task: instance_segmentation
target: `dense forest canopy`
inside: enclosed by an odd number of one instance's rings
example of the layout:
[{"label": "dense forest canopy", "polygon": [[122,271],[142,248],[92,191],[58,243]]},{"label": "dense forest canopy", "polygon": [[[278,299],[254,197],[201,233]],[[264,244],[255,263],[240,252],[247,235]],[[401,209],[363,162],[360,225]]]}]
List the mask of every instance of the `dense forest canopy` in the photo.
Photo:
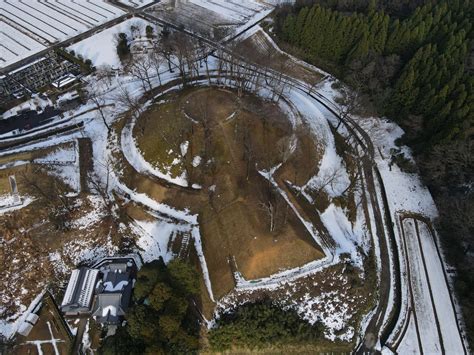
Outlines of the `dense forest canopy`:
[{"label": "dense forest canopy", "polygon": [[321,338],[324,330],[322,324],[318,323],[311,325],[300,317],[295,310],[291,309],[282,310],[281,306],[273,304],[270,300],[264,299],[254,303],[248,303],[238,307],[236,310],[223,314],[217,321],[216,327],[211,330],[209,336],[209,340],[211,345],[214,350],[221,351],[227,350],[233,347],[251,349],[265,348],[271,346],[279,346],[295,344],[305,344],[314,342]]},{"label": "dense forest canopy", "polygon": [[473,9],[469,2],[450,2],[443,2],[436,5],[429,3],[416,9],[411,16],[403,20],[392,18],[382,10],[377,12],[373,2],[367,13],[358,13],[346,14],[317,5],[303,8],[295,14],[288,14],[281,25],[281,38],[287,42],[302,49],[307,60],[343,68],[345,74],[351,70],[361,72],[367,89],[382,112],[402,122],[412,120],[413,115],[423,117],[412,137],[417,143],[431,144],[471,133],[474,76],[465,75],[471,41],[473,37],[472,18]]},{"label": "dense forest canopy", "polygon": [[437,1],[381,0],[298,0],[294,6],[283,6],[276,11],[275,32],[282,46],[307,61],[325,69],[361,91],[379,115],[384,115],[400,124],[405,131],[403,142],[412,147],[423,179],[432,192],[440,212],[438,226],[448,257],[448,261],[457,267],[456,290],[464,309],[465,320],[470,330],[471,344],[474,339],[474,302],[471,295],[474,290],[474,250],[474,200],[473,187],[474,165],[474,76],[473,29],[474,5],[470,0]]}]

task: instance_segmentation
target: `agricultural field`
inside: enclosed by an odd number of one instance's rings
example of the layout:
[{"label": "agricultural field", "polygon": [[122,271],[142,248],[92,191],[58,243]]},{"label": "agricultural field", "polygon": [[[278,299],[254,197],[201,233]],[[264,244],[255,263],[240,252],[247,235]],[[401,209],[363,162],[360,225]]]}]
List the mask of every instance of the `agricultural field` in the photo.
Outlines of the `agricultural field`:
[{"label": "agricultural field", "polygon": [[0,33],[0,47],[2,48],[0,58],[0,69],[35,54],[51,45],[79,35],[125,14],[121,9],[104,0],[93,1],[80,1],[76,2],[67,0],[55,1],[15,1],[1,0],[0,5],[1,16],[0,23],[2,29]]},{"label": "agricultural field", "polygon": [[182,1],[167,0],[159,2],[148,10],[151,14],[167,22],[184,28],[201,36],[213,39],[217,41],[221,41],[229,38],[262,19],[272,11],[273,7],[262,2],[253,0],[243,2],[234,0],[230,1],[218,0],[219,1],[203,0],[196,0]]}]

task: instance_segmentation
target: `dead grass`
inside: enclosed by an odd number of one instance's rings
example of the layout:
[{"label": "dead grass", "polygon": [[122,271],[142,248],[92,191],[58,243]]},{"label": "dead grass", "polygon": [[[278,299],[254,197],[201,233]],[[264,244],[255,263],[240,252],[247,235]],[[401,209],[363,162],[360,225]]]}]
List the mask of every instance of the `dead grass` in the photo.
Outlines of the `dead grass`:
[{"label": "dead grass", "polygon": [[246,279],[256,279],[270,275],[283,270],[303,265],[309,262],[323,257],[324,255],[318,247],[311,240],[304,229],[300,229],[297,219],[291,214],[289,222],[283,226],[281,230],[276,233],[270,233],[267,218],[264,213],[255,206],[255,201],[239,201],[220,212],[218,217],[222,225],[226,229],[230,247],[234,252],[235,261],[239,270]]},{"label": "dead grass", "polygon": [[[41,308],[38,314],[39,315],[39,319],[27,337],[18,335],[16,339],[16,345],[14,348],[13,353],[19,355],[32,353],[33,354],[37,352],[36,345],[28,343],[36,340],[45,341],[51,340],[52,336],[59,341],[55,343],[60,354],[68,354],[71,350],[72,342],[62,321],[57,309],[49,297],[45,296],[43,299]],[[49,343],[41,344],[41,349],[44,354],[53,354],[55,353],[53,345]],[[48,327],[51,327],[51,334]]]},{"label": "dead grass", "polygon": [[45,156],[58,149],[70,147],[73,143],[65,143],[43,149],[41,149],[20,153],[6,155],[0,157],[0,165],[12,163],[25,160],[26,164],[4,169],[0,169],[0,195],[9,194],[11,191],[9,176],[15,176],[20,194],[28,190],[30,194],[32,192],[22,183],[21,174],[25,173],[29,175],[34,171],[38,170],[39,166],[28,163],[31,161]]},{"label": "dead grass", "polygon": [[0,156],[0,165],[16,161],[31,161],[31,160],[46,156],[48,154],[58,149],[69,147],[74,143],[63,143],[45,148],[17,153],[9,154]]},{"label": "dead grass", "polygon": [[[166,101],[156,105],[138,120],[133,133],[138,135],[137,143],[146,158],[157,164],[164,158],[163,167],[176,157],[170,151],[175,151],[183,141],[189,140],[189,149],[182,166],[195,181],[204,186],[202,190],[193,194],[183,190],[165,186],[155,179],[126,171],[124,177],[130,187],[146,193],[156,200],[179,208],[186,207],[198,214],[203,244],[215,298],[220,298],[232,290],[234,286],[233,268],[237,266],[238,270],[247,279],[261,278],[282,270],[300,266],[310,261],[323,257],[323,253],[303,228],[291,209],[287,211],[287,223],[273,232],[269,231],[268,217],[259,206],[264,196],[263,192],[268,184],[254,169],[269,169],[282,161],[282,149],[293,133],[289,122],[277,104],[263,101],[253,96],[238,98],[233,91],[211,88],[186,90],[181,95],[173,94],[166,97]],[[299,167],[296,163],[287,168],[289,175],[294,168],[300,170],[302,175],[309,175],[314,166],[312,162]],[[198,167],[191,167],[191,162],[197,154],[203,159]],[[303,138],[301,152],[309,148],[311,139]],[[163,132],[174,140],[159,140]],[[251,163],[247,164],[247,150],[251,151]],[[208,190],[213,185],[214,193]]]},{"label": "dead grass", "polygon": [[318,72],[310,69],[306,66],[294,60],[289,56],[279,51],[269,42],[267,37],[260,30],[253,35],[238,44],[236,50],[252,60],[256,63],[267,66],[277,71],[279,71],[298,79],[310,83],[317,83],[322,79],[322,75]]},{"label": "dead grass", "polygon": [[[43,170],[38,170],[38,166],[31,164],[11,169],[1,170],[5,176],[16,173],[20,195],[27,195],[35,199],[28,205],[18,210],[3,214],[0,219],[0,241],[2,245],[0,252],[0,262],[3,266],[0,284],[0,306],[2,318],[14,315],[19,309],[20,304],[28,305],[31,301],[47,284],[67,279],[68,268],[74,267],[80,260],[81,252],[98,247],[107,247],[109,234],[114,236],[118,244],[123,236],[109,218],[98,219],[84,229],[74,224],[79,219],[95,212],[100,208],[95,205],[84,195],[69,198],[71,211],[59,217],[70,228],[64,229],[58,229],[57,221],[51,217],[56,213],[64,210],[63,205],[54,199],[45,197],[24,181],[18,170],[21,168],[26,177],[35,182],[45,191],[51,194],[51,186],[61,186],[64,193],[69,191],[62,181],[49,175]],[[54,254],[58,256],[60,260],[54,260],[50,257]]]}]

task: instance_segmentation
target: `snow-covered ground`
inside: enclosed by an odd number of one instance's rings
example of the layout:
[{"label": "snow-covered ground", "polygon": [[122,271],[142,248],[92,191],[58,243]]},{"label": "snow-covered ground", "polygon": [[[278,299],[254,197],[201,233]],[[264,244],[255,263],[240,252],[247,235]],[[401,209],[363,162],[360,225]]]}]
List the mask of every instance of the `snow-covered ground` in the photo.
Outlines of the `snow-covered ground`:
[{"label": "snow-covered ground", "polygon": [[147,5],[151,4],[157,1],[158,0],[118,0],[121,4],[135,8],[140,8]]},{"label": "snow-covered ground", "polygon": [[408,297],[411,301],[409,306],[410,312],[407,320],[407,330],[400,340],[398,350],[408,353],[417,353],[420,345],[424,353],[464,354],[463,343],[458,328],[456,317],[441,261],[438,254],[433,235],[425,223],[411,218],[405,218],[402,223],[404,239],[407,254],[410,289]]},{"label": "snow-covered ground", "polygon": [[0,42],[2,46],[0,58],[0,68],[7,66],[32,55],[44,49],[50,45],[78,35],[126,13],[106,0],[83,1],[58,0],[53,2],[43,1],[14,1],[0,0],[0,11],[2,15],[0,19]]},{"label": "snow-covered ground", "polygon": [[17,115],[20,111],[27,110],[32,110],[36,111],[40,113],[48,106],[53,106],[53,104],[49,98],[43,98],[36,94],[33,97],[10,109],[6,111],[2,114],[2,119],[6,119],[12,116]]},{"label": "snow-covered ground", "polygon": [[191,227],[186,224],[180,224],[170,221],[158,219],[154,221],[135,221],[135,231],[140,237],[137,244],[142,250],[140,253],[145,263],[146,262],[150,262],[159,258],[162,257],[166,263],[175,257],[169,247],[171,242],[176,236],[177,233],[190,233]]},{"label": "snow-covered ground", "polygon": [[394,142],[404,134],[403,130],[396,124],[386,119],[378,118],[357,118],[357,122],[365,131],[369,133],[375,148],[375,158],[385,186],[390,207],[392,212],[401,211],[408,211],[421,214],[428,218],[433,219],[439,215],[433,199],[428,189],[424,186],[417,173],[408,173],[401,170],[396,164],[392,164],[392,155],[391,150],[395,150],[400,149],[408,159],[411,159],[411,152],[409,148],[405,146],[399,147]]},{"label": "snow-covered ground", "polygon": [[187,30],[202,36],[216,40],[221,41],[241,32],[255,24],[269,14],[273,10],[273,6],[267,3],[254,0],[237,1],[235,0],[199,0],[179,1],[165,0],[152,7],[153,15],[179,26],[183,26]]},{"label": "snow-covered ground", "polygon": [[9,317],[5,319],[0,319],[0,334],[8,338],[17,332],[19,328],[26,319],[28,315],[35,312],[41,305],[41,301],[46,291],[44,290],[35,297],[28,307],[24,305],[20,305],[21,312],[19,316]]},{"label": "snow-covered ground", "polygon": [[[103,66],[109,66],[116,69],[121,67],[121,63],[116,51],[117,43],[116,38],[120,32],[126,33],[129,39],[137,38],[145,34],[145,29],[147,25],[156,26],[149,22],[140,18],[132,18],[111,27],[93,35],[68,47],[69,50],[74,50],[76,54],[83,56],[83,58],[91,60],[94,66],[98,67]],[[132,26],[136,27],[139,31],[131,31]]]},{"label": "snow-covered ground", "polygon": [[[457,312],[453,305],[444,265],[442,253],[436,245],[437,236],[433,234],[425,222],[417,220],[419,240],[413,219],[404,219],[403,223],[398,223],[398,217],[409,214],[418,215],[432,221],[439,215],[430,192],[423,184],[417,174],[403,171],[392,159],[393,152],[401,152],[410,162],[414,163],[410,149],[405,146],[399,146],[394,142],[405,133],[398,125],[384,118],[369,117],[365,118],[354,116],[355,121],[368,133],[374,145],[376,163],[382,178],[387,196],[390,211],[399,228],[394,228],[399,251],[402,282],[402,298],[401,317],[389,341],[390,344],[397,343],[399,353],[418,353],[422,351],[426,353],[465,353]],[[325,81],[317,90],[326,97],[328,103],[336,105],[334,100],[338,95],[338,91],[333,89],[334,79]],[[405,326],[407,330],[403,338],[398,336]],[[406,242],[407,253],[402,249]],[[390,353],[385,347],[383,352]],[[389,304],[389,311],[394,305]],[[410,302],[413,297],[413,308]],[[377,189],[381,188],[377,182]]]},{"label": "snow-covered ground", "polygon": [[[170,220],[160,219],[153,222],[137,221],[134,230],[139,236],[138,245],[143,248],[142,255],[147,262],[161,256],[167,260],[174,256],[168,252],[168,243],[176,232],[190,232],[200,259],[208,292],[213,300],[212,289],[201,242],[197,217],[184,210],[178,210],[126,186],[121,180],[119,171],[113,171],[110,177],[109,191],[117,191],[158,214],[168,216]],[[357,120],[369,133],[376,147],[376,161],[385,182],[391,213],[402,210],[420,213],[428,217],[435,217],[437,212],[428,190],[421,183],[415,174],[406,174],[395,165],[390,165],[390,148],[394,147],[394,140],[401,135],[401,131],[395,124],[374,118]],[[315,182],[326,172],[341,169],[342,161],[336,153],[328,122],[335,121],[318,102],[293,89],[284,95],[293,102],[325,148],[323,157]],[[29,148],[51,145],[73,140],[81,136],[90,137],[93,143],[94,174],[105,179],[106,175],[105,167],[114,150],[122,149],[129,161],[135,161],[126,154],[131,145],[123,138],[130,138],[131,134],[122,137],[121,146],[115,136],[108,137],[106,129],[100,120],[87,120],[83,131],[36,144]],[[356,262],[359,257],[355,252],[357,246],[365,243],[362,236],[365,232],[362,219],[358,219],[355,225],[350,222],[344,210],[331,203],[321,217],[323,223],[339,246],[338,253],[348,252]],[[129,30],[127,21],[72,46],[77,53],[93,60],[95,65],[118,65],[113,37],[117,32]],[[304,316],[308,319],[324,318],[324,323],[333,330],[327,336],[332,339],[352,339],[353,331],[348,330],[339,337],[335,337],[347,313],[343,310],[337,316],[333,313],[337,302],[337,295],[329,293],[318,297],[300,301],[306,306]],[[409,268],[416,267],[418,280],[414,278],[419,300],[426,300],[426,283],[439,284],[440,294],[435,304],[446,304],[448,290],[442,279],[442,265],[431,244],[426,245],[422,240],[421,247],[425,254],[425,260],[433,265],[434,274],[430,273],[427,279],[420,271],[423,265],[419,263],[420,246],[413,245],[415,261]],[[237,287],[244,292],[262,288],[275,290],[290,281],[319,272],[338,261],[336,257],[329,262],[314,262],[294,270],[289,270],[265,279],[250,282],[242,279]],[[234,10],[235,2],[192,0],[191,4],[226,18],[231,22],[240,23],[245,16]],[[125,87],[136,97],[143,95],[139,81],[118,75],[107,88],[107,104],[115,103],[119,87]],[[78,242],[69,245],[77,261],[87,259],[92,260],[102,253],[107,253],[115,249],[109,243],[102,249]],[[331,197],[339,196],[348,184],[347,174],[342,173],[331,186],[324,189]],[[125,110],[118,102],[114,109],[106,110],[107,121],[112,124]],[[440,350],[435,340],[429,338],[434,320],[426,318],[422,321],[427,323],[424,336],[431,341],[433,351]],[[332,89],[328,80],[319,89],[331,102],[338,93]],[[437,316],[444,319],[450,330],[453,324],[452,312],[447,308],[445,312],[440,310]],[[91,212],[90,216],[78,222],[84,228],[97,221],[101,214]],[[252,17],[251,13],[262,15],[257,3],[249,0],[248,16]],[[328,304],[324,312],[312,310],[315,304]],[[176,77],[177,73],[169,74],[162,77],[164,83]],[[402,349],[409,351],[411,342],[404,340]],[[457,341],[454,336],[451,344],[445,343],[456,350]],[[142,165],[140,172],[150,172],[150,167]],[[425,311],[427,317],[434,313]],[[447,337],[449,330],[442,330]],[[418,305],[428,307],[431,303]],[[52,258],[59,259],[55,253]],[[409,329],[414,328],[412,322]],[[96,84],[91,80],[90,85]]]},{"label": "snow-covered ground", "polygon": [[[408,252],[410,256],[409,264],[410,280],[411,287],[413,294],[412,294],[420,339],[424,351],[432,354],[437,353],[441,353],[440,339],[437,331],[438,327],[436,321],[437,321],[430,294],[430,287],[426,275],[426,271],[423,262],[422,255],[422,251],[418,242],[415,227],[413,220],[404,220],[405,239],[407,246]],[[409,334],[406,336],[413,336],[413,334]]]}]

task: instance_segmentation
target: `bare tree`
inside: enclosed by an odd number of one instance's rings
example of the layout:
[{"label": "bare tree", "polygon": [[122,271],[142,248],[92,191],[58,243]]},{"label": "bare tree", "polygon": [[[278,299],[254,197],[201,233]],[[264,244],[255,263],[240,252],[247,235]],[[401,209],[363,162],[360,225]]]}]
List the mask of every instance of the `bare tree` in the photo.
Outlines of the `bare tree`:
[{"label": "bare tree", "polygon": [[133,115],[138,115],[141,113],[142,107],[139,97],[136,96],[125,86],[121,84],[123,83],[119,83],[119,87],[118,92],[116,95],[115,99],[126,107],[127,110],[132,112]]},{"label": "bare tree", "polygon": [[221,83],[222,77],[223,72],[225,72],[227,63],[225,57],[226,54],[225,53],[222,49],[218,49],[216,52],[217,62],[217,69],[216,73],[217,75],[217,79],[218,83]]},{"label": "bare tree", "polygon": [[158,52],[155,48],[148,54],[149,58],[148,59],[151,64],[155,70],[159,82],[160,87],[162,84],[161,78],[160,69],[162,65],[165,61],[165,58],[161,55],[159,51]]},{"label": "bare tree", "polygon": [[154,50],[158,53],[167,61],[168,67],[170,72],[173,73],[173,67],[175,67],[175,64],[173,62],[173,49],[172,42],[170,37],[170,33],[162,36],[162,40],[158,43],[155,46]]},{"label": "bare tree", "polygon": [[44,203],[48,206],[49,214],[49,220],[60,230],[69,230],[69,225],[70,215],[73,210],[73,206],[72,202],[68,196],[68,192],[64,185],[59,183],[55,179],[50,183],[45,184],[43,179],[41,179],[39,174],[43,171],[39,168],[32,174],[31,178],[25,171],[20,172],[19,175],[24,185],[27,186],[41,196]]},{"label": "bare tree", "polygon": [[284,76],[287,71],[289,67],[288,61],[281,60],[278,64],[277,72],[272,75],[273,77],[270,85],[272,88],[272,100],[278,102],[287,88],[289,84],[287,80]]},{"label": "bare tree", "polygon": [[142,55],[138,55],[133,58],[130,62],[129,67],[129,71],[131,75],[141,81],[144,92],[152,89],[151,78],[151,71],[154,66],[149,56]]},{"label": "bare tree", "polygon": [[316,180],[310,185],[305,186],[304,188],[300,189],[300,193],[306,190],[310,190],[312,196],[315,200],[322,192],[322,191],[328,187],[334,187],[334,184],[341,178],[343,171],[340,167],[336,168],[328,169],[324,171],[319,173]]},{"label": "bare tree", "polygon": [[312,94],[316,87],[318,87],[321,83],[322,82],[319,76],[315,73],[311,71],[308,71],[304,76],[304,80],[308,86],[308,94]]},{"label": "bare tree", "polygon": [[194,44],[188,36],[181,32],[173,32],[169,37],[169,42],[171,50],[173,54],[177,61],[178,67],[179,72],[184,86],[186,85],[188,80],[188,76],[192,74],[194,62],[196,58]]},{"label": "bare tree", "polygon": [[278,230],[286,225],[288,216],[288,204],[282,197],[279,193],[275,186],[269,181],[262,190],[259,205],[260,209],[268,216],[269,230],[272,233],[277,232]]},{"label": "bare tree", "polygon": [[278,158],[281,159],[281,162],[284,163],[289,159],[293,152],[295,148],[297,143],[297,139],[295,135],[294,134],[292,135],[286,136],[281,138],[277,143],[278,154]]},{"label": "bare tree", "polygon": [[134,21],[130,26],[130,33],[132,37],[133,38],[135,39],[141,37],[143,31],[143,27],[142,23],[138,21]]},{"label": "bare tree", "polygon": [[339,121],[335,131],[337,131],[344,120],[350,116],[356,113],[361,106],[360,91],[362,87],[361,83],[356,82],[353,89],[346,86],[343,86],[341,90],[341,96],[336,100],[338,104],[338,117]]},{"label": "bare tree", "polygon": [[[251,86],[253,78],[252,75],[252,70],[249,64],[245,63],[240,63],[234,60],[230,62],[231,68],[231,76],[234,80],[238,93],[238,98],[242,97],[243,93],[246,91],[250,91]],[[231,58],[236,59],[232,55]]]},{"label": "bare tree", "polygon": [[206,91],[206,95],[204,99],[199,101],[198,106],[199,116],[199,123],[203,129],[204,135],[204,156],[206,159],[211,155],[210,153],[212,141],[212,124],[210,120],[209,113],[209,93],[210,92]]},{"label": "bare tree", "polygon": [[109,192],[110,177],[113,170],[113,165],[110,159],[107,159],[103,162],[97,162],[104,171],[99,175],[95,174],[91,176],[88,176],[88,182],[91,187],[91,191],[96,194],[100,196],[109,214],[113,213],[112,212],[113,206],[114,203]]},{"label": "bare tree", "polygon": [[269,228],[270,232],[274,232],[275,228],[275,222],[276,208],[273,202],[269,199],[268,200],[260,202],[260,208],[268,215],[269,219]]},{"label": "bare tree", "polygon": [[203,59],[205,65],[206,73],[206,74],[208,81],[209,86],[211,86],[211,76],[209,66],[209,62],[208,64],[209,57],[207,56],[206,55]]},{"label": "bare tree", "polygon": [[115,75],[114,74],[113,70],[110,65],[100,65],[96,70],[95,75],[98,81],[104,83],[106,86],[108,90],[112,82],[111,78]]},{"label": "bare tree", "polygon": [[111,132],[111,128],[107,122],[105,114],[104,109],[106,106],[105,92],[101,91],[99,87],[95,86],[89,85],[88,94],[88,99],[92,101],[94,104],[96,108],[100,118],[101,118],[109,133]]}]

